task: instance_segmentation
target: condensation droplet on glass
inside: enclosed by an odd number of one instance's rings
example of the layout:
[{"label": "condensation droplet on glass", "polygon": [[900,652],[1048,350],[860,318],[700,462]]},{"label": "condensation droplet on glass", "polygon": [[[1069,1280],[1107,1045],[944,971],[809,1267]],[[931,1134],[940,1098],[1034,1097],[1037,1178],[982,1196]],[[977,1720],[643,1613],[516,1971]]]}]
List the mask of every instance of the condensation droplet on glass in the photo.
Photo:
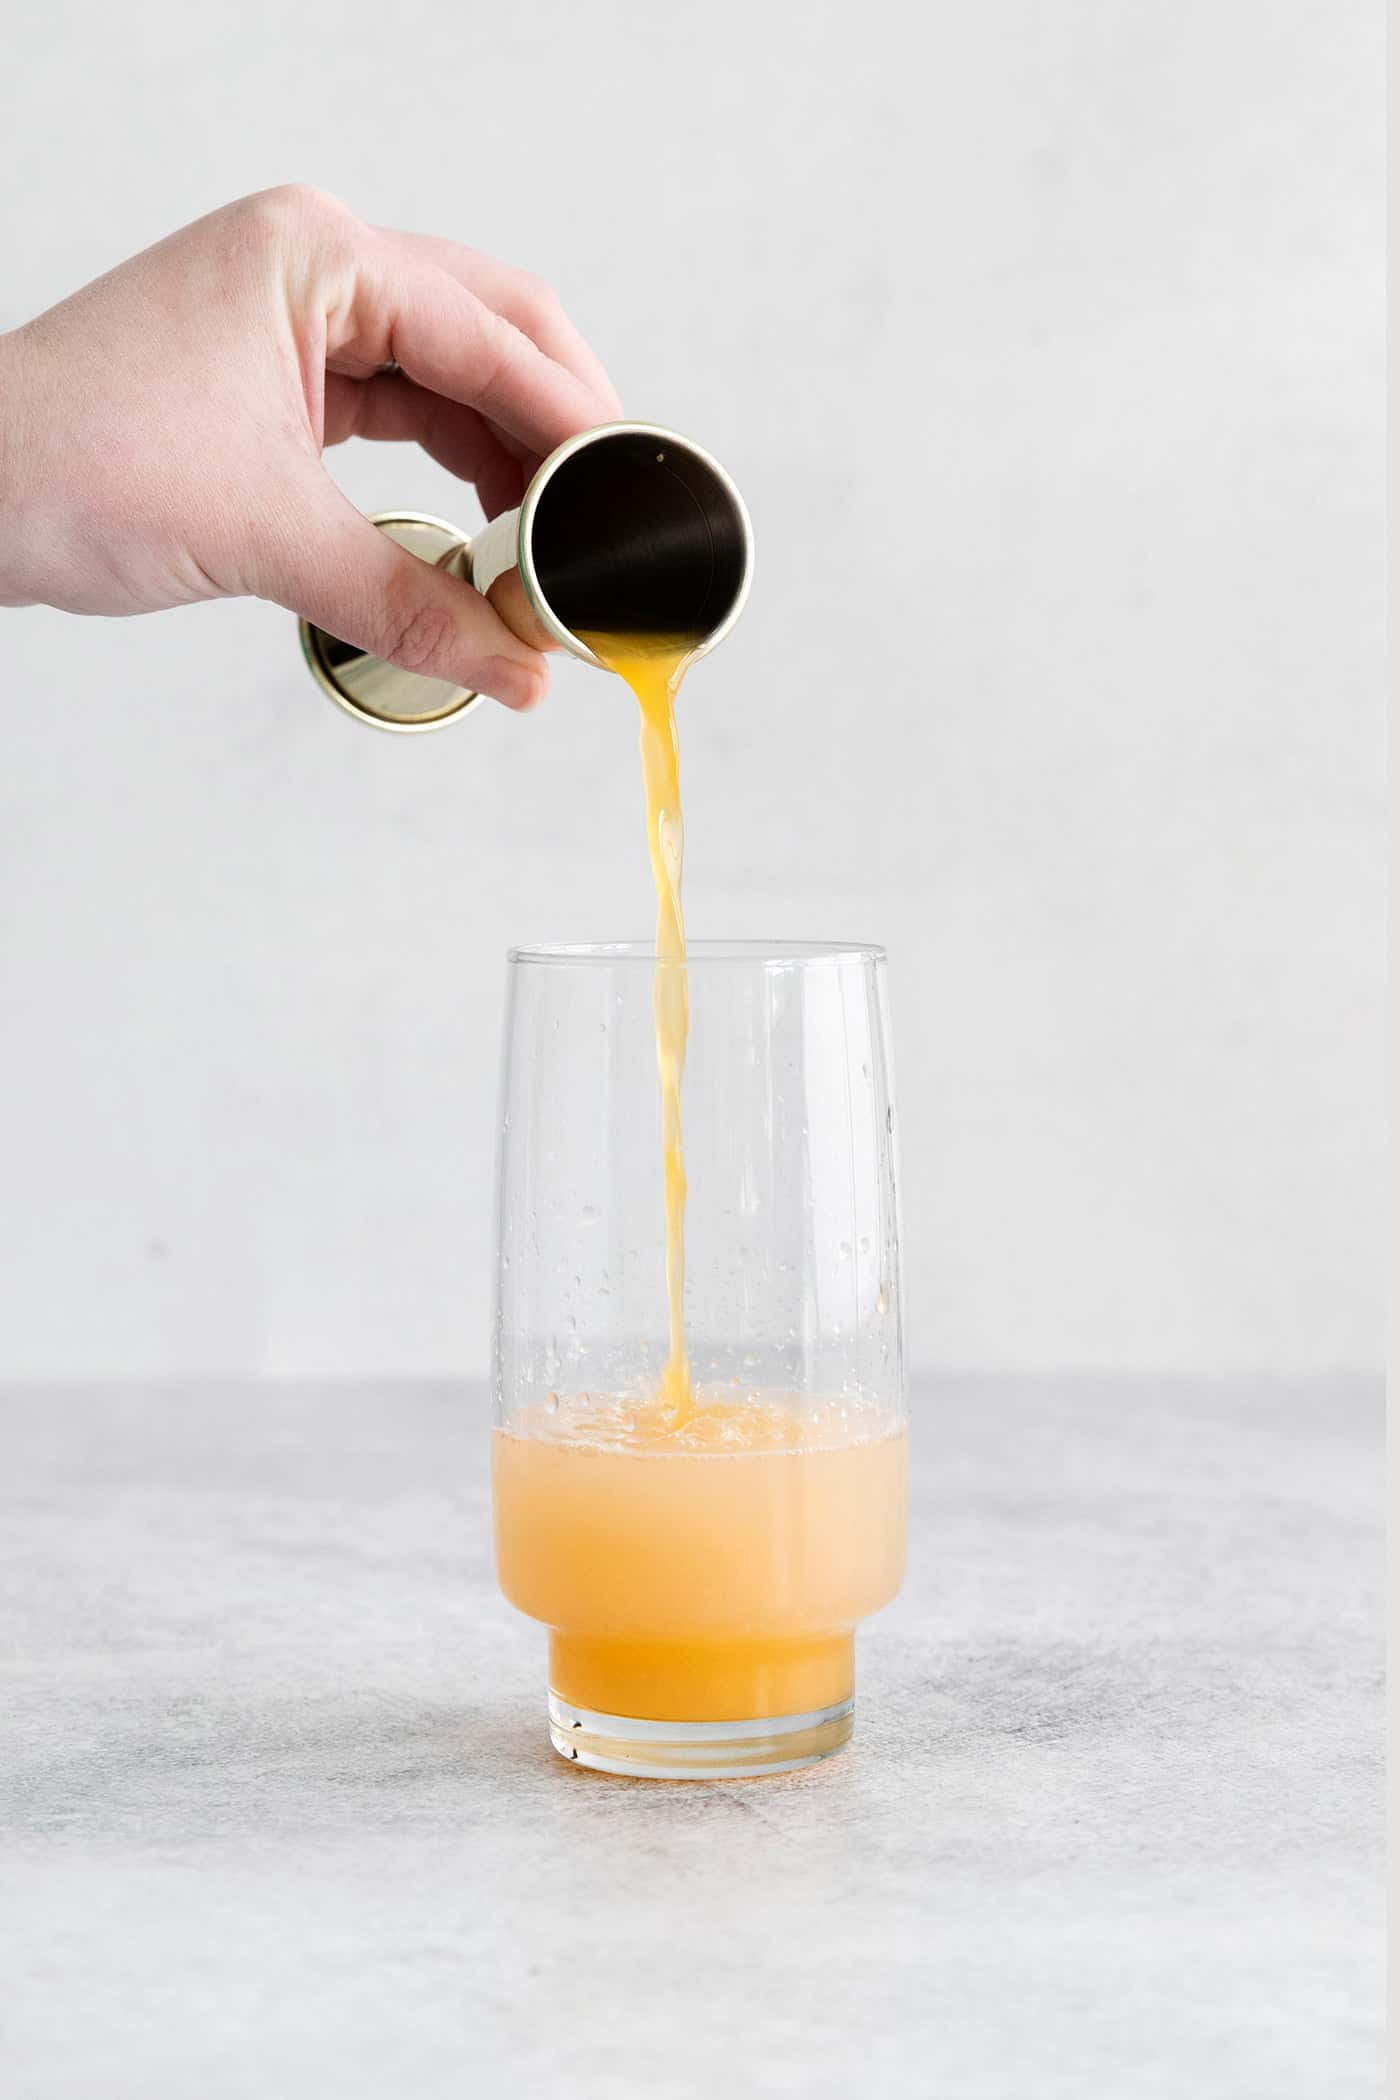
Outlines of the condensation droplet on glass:
[{"label": "condensation droplet on glass", "polygon": [[867,1255],[870,1250],[870,1243],[868,1237],[862,1236],[858,1242],[858,1250],[861,1255]]},{"label": "condensation droplet on glass", "polygon": [[882,1317],[888,1313],[889,1305],[889,1292],[887,1287],[882,1284],[877,1295],[876,1306],[877,1311]]},{"label": "condensation droplet on glass", "polygon": [[560,1403],[558,1393],[552,1390],[547,1395],[545,1406],[547,1413],[552,1416],[558,1413]]},{"label": "condensation droplet on glass", "polygon": [[849,1242],[843,1240],[840,1244],[839,1253],[842,1261],[848,1261],[851,1256],[851,1246]]},{"label": "condensation droplet on glass", "polygon": [[887,1106],[885,1118],[887,1133],[892,1133],[892,1106]]}]

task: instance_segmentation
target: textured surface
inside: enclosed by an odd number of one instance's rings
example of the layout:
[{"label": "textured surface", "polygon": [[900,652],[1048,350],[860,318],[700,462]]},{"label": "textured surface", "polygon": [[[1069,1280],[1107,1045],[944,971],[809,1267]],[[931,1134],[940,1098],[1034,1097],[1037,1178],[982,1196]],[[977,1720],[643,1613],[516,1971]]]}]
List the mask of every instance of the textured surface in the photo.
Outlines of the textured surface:
[{"label": "textured surface", "polygon": [[862,1635],[859,1735],[845,1756],[807,1775],[720,1787],[609,1781],[563,1767],[544,1743],[542,1636],[497,1600],[491,1576],[483,1408],[439,1388],[11,1394],[0,1411],[6,1490],[0,1541],[5,1895],[0,1903],[3,2046],[15,2095],[438,2097],[559,2092],[584,2100],[870,2093],[1126,2100],[1341,2100],[1379,2093],[1379,1397],[1361,1385],[1166,1387],[1049,1383],[940,1386],[918,1406],[912,1571],[902,1600]]}]

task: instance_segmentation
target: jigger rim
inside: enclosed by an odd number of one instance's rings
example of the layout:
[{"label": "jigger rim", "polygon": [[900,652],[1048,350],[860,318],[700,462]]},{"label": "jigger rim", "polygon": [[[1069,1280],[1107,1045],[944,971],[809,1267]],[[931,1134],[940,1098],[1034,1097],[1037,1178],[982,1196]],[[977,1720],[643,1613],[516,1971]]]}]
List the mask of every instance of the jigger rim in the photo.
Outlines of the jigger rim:
[{"label": "jigger rim", "polygon": [[748,510],[735,482],[711,452],[690,438],[666,426],[643,421],[621,420],[589,427],[561,443],[541,462],[520,503],[516,539],[516,561],[533,612],[555,640],[572,654],[597,668],[608,669],[588,646],[558,619],[549,605],[534,564],[531,527],[541,497],[558,470],[577,454],[605,437],[641,436],[663,445],[678,448],[703,463],[726,492],[743,527],[744,571],[732,605],[721,622],[691,650],[688,661],[707,653],[730,631],[745,606],[751,585],[753,565],[753,532]]}]

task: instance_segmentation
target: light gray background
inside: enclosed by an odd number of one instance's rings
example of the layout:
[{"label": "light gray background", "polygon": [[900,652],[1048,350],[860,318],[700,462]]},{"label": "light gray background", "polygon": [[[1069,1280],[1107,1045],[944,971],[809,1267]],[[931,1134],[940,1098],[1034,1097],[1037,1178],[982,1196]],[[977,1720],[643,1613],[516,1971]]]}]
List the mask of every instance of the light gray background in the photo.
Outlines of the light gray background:
[{"label": "light gray background", "polygon": [[[547,273],[610,362],[629,409],[689,430],[721,455],[751,499],[761,560],[750,612],[685,697],[692,931],[880,938],[890,946],[900,1076],[910,1353],[922,1365],[1363,1368],[1379,1356],[1381,413],[1381,9],[1289,0],[645,7],[610,4],[101,6],[58,1],[28,15],[0,84],[1,325],[14,325],[140,245],[233,195],[286,178],[318,181],[370,218],[452,234]],[[237,604],[118,624],[0,613],[0,1374],[455,1374],[485,1367],[501,956],[513,939],[644,933],[650,921],[631,700],[582,666],[561,669],[548,712],[522,722],[494,710],[433,740],[381,739],[335,715],[307,681],[286,615]],[[357,501],[477,512],[411,452],[351,447],[335,463]]]}]

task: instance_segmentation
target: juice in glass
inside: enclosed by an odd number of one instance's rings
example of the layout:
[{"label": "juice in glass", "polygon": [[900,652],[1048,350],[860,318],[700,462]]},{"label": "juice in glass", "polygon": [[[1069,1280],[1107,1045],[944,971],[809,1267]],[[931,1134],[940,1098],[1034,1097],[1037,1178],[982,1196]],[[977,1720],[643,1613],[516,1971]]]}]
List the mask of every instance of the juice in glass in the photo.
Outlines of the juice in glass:
[{"label": "juice in glass", "polygon": [[[893,1597],[903,1574],[907,1443],[900,1420],[881,1409],[838,1404],[797,1407],[780,1397],[713,1398],[700,1391],[683,1426],[661,1405],[576,1396],[545,1401],[494,1431],[497,1570],[507,1598],[550,1629],[551,1732],[567,1755],[570,1735],[588,1733],[589,1762],[610,1769],[642,1770],[626,1730],[609,1732],[617,1718],[695,1724],[758,1724],[785,1717],[764,1758],[752,1728],[741,1738],[745,1768],[781,1769],[808,1761],[809,1735],[832,1747],[849,1732],[854,1683],[854,1626]],[[711,1739],[716,1770],[734,1763],[723,1730]],[[664,1769],[649,1737],[644,1769]]]}]

